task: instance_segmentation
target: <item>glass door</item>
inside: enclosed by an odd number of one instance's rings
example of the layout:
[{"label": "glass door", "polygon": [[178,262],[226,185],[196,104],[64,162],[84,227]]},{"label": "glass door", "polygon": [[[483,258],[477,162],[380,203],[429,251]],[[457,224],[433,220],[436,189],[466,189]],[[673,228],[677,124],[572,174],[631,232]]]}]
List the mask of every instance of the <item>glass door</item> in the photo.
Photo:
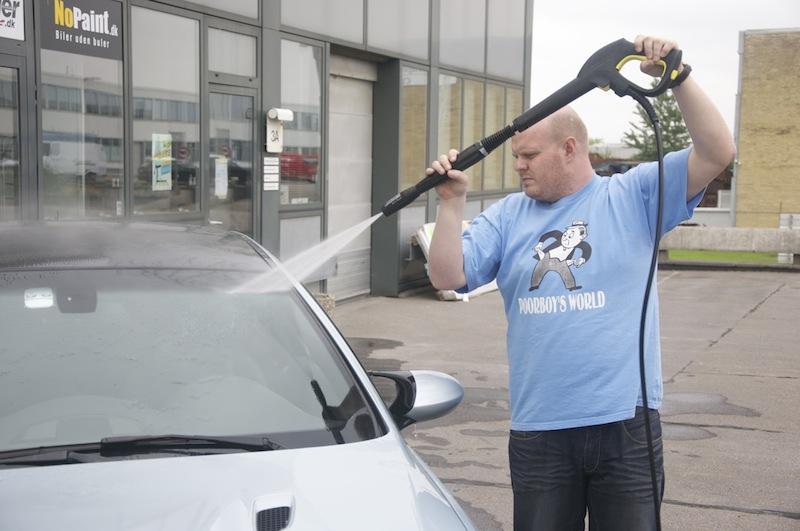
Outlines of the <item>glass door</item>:
[{"label": "glass door", "polygon": [[23,94],[20,90],[25,79],[22,58],[7,56],[0,53],[0,221],[16,220],[21,218],[21,185],[22,171],[25,164],[25,159],[22,155],[21,142],[23,123],[21,119],[21,112],[26,110],[26,106],[22,104]]},{"label": "glass door", "polygon": [[252,236],[254,227],[254,186],[256,111],[255,107],[256,95],[255,90],[226,87],[224,88],[211,88],[209,92],[209,204],[209,223],[228,229],[235,230]]}]

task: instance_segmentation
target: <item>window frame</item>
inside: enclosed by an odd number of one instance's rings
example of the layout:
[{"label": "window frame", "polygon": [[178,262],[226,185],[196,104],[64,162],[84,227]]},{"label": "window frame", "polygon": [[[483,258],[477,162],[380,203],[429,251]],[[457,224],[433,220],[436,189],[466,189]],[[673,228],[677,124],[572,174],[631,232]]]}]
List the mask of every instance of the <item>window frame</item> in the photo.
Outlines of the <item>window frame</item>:
[{"label": "window frame", "polygon": [[[208,73],[208,82],[212,83],[259,89],[262,76],[262,65],[259,59],[261,52],[261,30],[257,27],[251,27],[218,18],[204,17],[204,22],[202,30],[205,34],[205,39],[206,69]],[[208,48],[210,42],[209,33],[210,28],[255,38],[255,76],[246,76],[233,74],[211,70],[208,64],[209,53]]]}]

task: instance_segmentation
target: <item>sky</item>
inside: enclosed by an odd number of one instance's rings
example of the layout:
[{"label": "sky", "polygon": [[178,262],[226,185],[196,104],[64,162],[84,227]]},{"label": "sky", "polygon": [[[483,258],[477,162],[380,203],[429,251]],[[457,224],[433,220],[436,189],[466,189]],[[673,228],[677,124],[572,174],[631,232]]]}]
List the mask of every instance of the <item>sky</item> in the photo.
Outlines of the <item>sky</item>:
[{"label": "sky", "polygon": [[[678,0],[651,3],[627,0],[534,0],[532,56],[531,104],[535,105],[573,79],[590,55],[607,44],[622,38],[633,41],[637,34],[654,35],[676,41],[683,52],[683,59],[692,66],[692,75],[719,109],[733,132],[735,125],[736,100],[739,78],[739,38],[742,30],[800,28],[800,0]],[[638,120],[634,114],[636,103],[628,97],[619,99],[613,92],[594,89],[571,104],[585,121],[591,138],[598,138],[610,143],[621,142],[624,132],[631,129],[630,122]],[[796,71],[800,81],[800,50],[797,50],[797,62],[786,67]]]}]

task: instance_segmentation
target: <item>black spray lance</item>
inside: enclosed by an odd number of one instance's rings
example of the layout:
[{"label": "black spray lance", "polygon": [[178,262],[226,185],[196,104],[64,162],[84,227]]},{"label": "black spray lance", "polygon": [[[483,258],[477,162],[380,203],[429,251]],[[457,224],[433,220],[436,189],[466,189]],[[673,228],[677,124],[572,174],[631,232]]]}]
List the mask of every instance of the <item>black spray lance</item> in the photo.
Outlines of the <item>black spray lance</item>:
[{"label": "black spray lance", "polygon": [[[456,160],[452,164],[453,169],[464,170],[479,162],[516,133],[523,131],[596,87],[606,89],[611,88],[618,96],[656,96],[666,91],[677,74],[677,69],[681,62],[681,50],[672,50],[661,64],[664,70],[661,81],[656,87],[649,89],[642,88],[623,77],[619,70],[630,60],[646,60],[644,56],[636,52],[633,43],[624,39],[620,39],[605,46],[593,54],[585,63],[574,80],[516,118],[502,129],[482,139],[460,152]],[[433,173],[412,186],[400,192],[385,203],[381,209],[382,213],[388,217],[409,204],[422,194],[446,180],[448,176]]]},{"label": "black spray lance", "polygon": [[[523,131],[596,87],[613,90],[619,97],[630,96],[644,108],[654,127],[659,160],[658,199],[653,250],[644,296],[640,321],[639,350],[640,381],[647,438],[656,529],[660,531],[660,489],[657,478],[650,423],[644,364],[645,317],[656,267],[662,224],[663,200],[663,152],[660,126],[655,112],[647,97],[655,97],[669,89],[677,76],[682,57],[680,49],[673,49],[664,59],[657,62],[663,69],[660,82],[653,88],[646,89],[631,82],[619,73],[623,66],[631,60],[645,61],[646,57],[636,52],[634,44],[624,38],[607,45],[596,52],[585,62],[575,79],[515,119],[501,130],[484,138],[460,152],[456,160],[451,164],[452,168],[463,171],[477,163],[515,134]],[[412,202],[423,193],[445,181],[449,177],[434,172],[413,186],[402,191],[387,201],[380,210],[388,217]]]}]

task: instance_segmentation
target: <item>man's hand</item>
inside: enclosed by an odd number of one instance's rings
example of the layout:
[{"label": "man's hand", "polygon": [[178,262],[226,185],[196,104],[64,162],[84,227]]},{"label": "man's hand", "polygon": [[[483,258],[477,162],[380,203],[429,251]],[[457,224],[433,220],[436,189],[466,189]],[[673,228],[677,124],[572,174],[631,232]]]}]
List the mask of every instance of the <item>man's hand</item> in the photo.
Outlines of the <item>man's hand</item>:
[{"label": "man's hand", "polygon": [[450,178],[439,185],[435,188],[441,200],[447,200],[459,197],[465,197],[468,185],[468,177],[464,172],[453,169],[451,163],[457,159],[458,151],[452,148],[447,154],[440,155],[437,160],[433,161],[430,167],[426,169],[426,175],[430,175],[436,172],[442,175],[446,175]]},{"label": "man's hand", "polygon": [[[664,58],[674,49],[678,48],[677,42],[657,37],[638,35],[634,42],[635,50],[648,58],[640,63],[640,70],[645,73],[654,77],[662,77],[665,73],[663,67],[656,62]],[[683,68],[681,64],[678,69],[679,73]]]}]

